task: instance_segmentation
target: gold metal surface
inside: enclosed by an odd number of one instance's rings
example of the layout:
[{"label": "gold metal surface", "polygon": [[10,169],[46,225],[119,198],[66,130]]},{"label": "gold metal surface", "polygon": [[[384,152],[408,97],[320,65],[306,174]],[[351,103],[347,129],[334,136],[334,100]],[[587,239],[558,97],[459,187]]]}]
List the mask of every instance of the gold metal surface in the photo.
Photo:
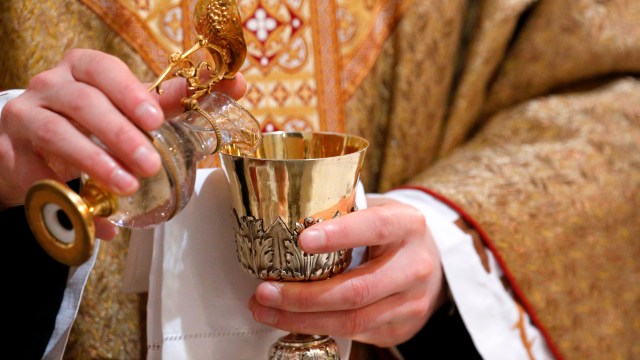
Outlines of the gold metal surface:
[{"label": "gold metal surface", "polygon": [[[345,134],[325,133],[278,132],[263,134],[262,145],[254,155],[244,156],[232,145],[221,149],[219,155],[229,183],[233,208],[236,246],[239,262],[246,271],[259,279],[283,281],[309,281],[326,279],[345,270],[351,261],[351,248],[329,253],[309,254],[298,248],[298,236],[302,231],[318,222],[345,215],[355,210],[356,188],[368,143],[362,138]],[[336,360],[340,358],[335,342],[328,336],[289,334],[271,346],[270,359],[326,359]]]},{"label": "gold metal surface", "polygon": [[[66,186],[53,180],[42,180],[30,188],[26,196],[25,207],[27,218],[36,238],[47,253],[58,261],[71,266],[75,266],[83,263],[90,257],[94,246],[94,228],[92,207],[88,206],[82,198]],[[63,221],[56,221],[60,215],[60,211],[64,213],[70,223],[65,225]],[[47,212],[52,213],[53,219],[46,217]],[[48,207],[53,207],[51,211],[47,211]],[[61,240],[68,237],[67,241]]]},{"label": "gold metal surface", "polygon": [[[289,334],[279,339],[279,341],[270,348],[269,359],[286,360],[311,359],[324,360],[340,360],[339,349],[336,342],[328,336],[314,335]],[[302,352],[304,355],[300,356]]]},{"label": "gold metal surface", "polygon": [[[150,88],[150,92],[154,90],[161,94],[160,84],[169,77],[174,69],[180,64],[187,65],[178,69],[173,75],[185,78],[194,94],[187,99],[194,100],[206,93],[211,91],[212,86],[221,80],[233,78],[242,65],[246,56],[246,46],[240,14],[235,0],[199,0],[195,6],[194,19],[195,28],[198,34],[196,43],[189,49],[182,53],[176,52],[171,55],[169,64]],[[196,64],[188,57],[202,49],[206,49],[213,59],[213,65],[205,61],[201,61]],[[209,80],[204,83],[200,83],[204,75],[203,70],[207,70]]]}]

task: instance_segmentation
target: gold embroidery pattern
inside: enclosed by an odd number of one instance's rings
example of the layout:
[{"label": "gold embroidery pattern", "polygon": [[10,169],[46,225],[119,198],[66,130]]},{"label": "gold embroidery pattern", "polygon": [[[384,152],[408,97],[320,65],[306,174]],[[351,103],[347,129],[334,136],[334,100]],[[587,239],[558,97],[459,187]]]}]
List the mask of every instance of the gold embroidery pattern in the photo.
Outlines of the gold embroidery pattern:
[{"label": "gold embroidery pattern", "polygon": [[310,20],[312,8],[309,2],[300,1],[282,2],[273,2],[262,0],[253,2],[240,0],[239,4],[244,23],[248,52],[247,62],[241,70],[249,82],[250,88],[242,102],[261,122],[265,131],[282,130],[307,130],[320,128],[320,120],[318,116],[318,85],[315,78],[315,69],[318,65],[312,49],[314,39],[313,26]]},{"label": "gold embroidery pattern", "polygon": [[152,0],[143,1],[137,0],[81,0],[125,39],[145,60],[154,72],[160,73],[166,65],[169,54],[180,49],[182,32],[176,25],[180,23],[182,12],[179,6],[179,0],[166,1]]},{"label": "gold embroidery pattern", "polygon": [[[242,70],[251,86],[242,102],[260,121],[265,131],[280,130],[309,130],[344,131],[344,99],[350,96],[372,67],[393,25],[406,10],[412,0],[374,0],[358,1],[336,0],[290,0],[286,1],[240,0],[238,4],[243,18],[248,48],[248,58]],[[126,40],[138,52],[155,72],[159,73],[165,66],[170,53],[182,50],[184,45],[193,41],[194,33],[191,19],[195,0],[81,0]]]}]

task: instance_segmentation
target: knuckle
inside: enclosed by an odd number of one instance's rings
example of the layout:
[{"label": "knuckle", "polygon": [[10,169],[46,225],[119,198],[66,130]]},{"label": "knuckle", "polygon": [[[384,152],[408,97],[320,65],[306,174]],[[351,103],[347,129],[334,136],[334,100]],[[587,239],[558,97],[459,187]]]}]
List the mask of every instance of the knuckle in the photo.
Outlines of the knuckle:
[{"label": "knuckle", "polygon": [[375,216],[375,226],[373,226],[374,234],[377,238],[384,239],[388,238],[392,234],[392,230],[395,225],[395,217],[389,209],[385,207],[378,207],[373,209]]},{"label": "knuckle", "polygon": [[128,68],[123,61],[117,57],[109,54],[101,54],[101,56],[97,56],[92,59],[93,65],[91,68],[99,70],[99,69],[120,68]]},{"label": "knuckle", "polygon": [[10,142],[7,138],[8,137],[0,135],[0,164],[4,165],[8,163],[13,154],[12,148]]},{"label": "knuckle", "polygon": [[23,126],[23,122],[28,118],[30,107],[26,104],[19,98],[10,101],[4,106],[2,110],[0,126],[1,130],[8,133],[21,131]]},{"label": "knuckle", "polygon": [[407,314],[410,319],[423,319],[429,316],[429,305],[427,301],[415,301],[410,303],[406,304],[407,308]]},{"label": "knuckle", "polygon": [[413,275],[414,279],[419,282],[427,282],[430,278],[433,272],[433,267],[431,261],[429,261],[424,263],[420,267],[419,265]]},{"label": "knuckle", "polygon": [[347,299],[345,299],[345,303],[352,309],[357,309],[362,307],[366,305],[371,297],[371,289],[368,283],[365,279],[358,278],[354,278],[349,280],[350,292],[347,293],[348,295]]},{"label": "knuckle", "polygon": [[5,121],[13,121],[23,115],[23,111],[24,107],[21,106],[19,98],[10,101],[5,104],[2,110],[2,114],[1,116],[3,120],[3,126]]},{"label": "knuckle", "polygon": [[405,216],[409,223],[416,227],[416,230],[423,234],[427,232],[427,227],[426,220],[423,213],[418,209],[412,206],[407,206],[407,210]]},{"label": "knuckle", "polygon": [[36,74],[29,82],[28,89],[35,90],[42,90],[47,89],[51,87],[55,84],[55,75],[54,70],[49,70]]},{"label": "knuckle", "polygon": [[127,67],[123,61],[117,57],[109,54],[87,49],[71,49],[65,57],[65,62],[69,64],[73,69],[73,73],[88,82],[92,82],[99,78],[106,68],[113,72],[117,72]]},{"label": "knuckle", "polygon": [[412,267],[411,273],[411,277],[416,281],[421,282],[425,282],[429,280],[432,275],[434,271],[434,265],[432,257],[427,254],[423,255],[419,255],[415,263],[419,265]]},{"label": "knuckle", "polygon": [[75,48],[70,50],[65,54],[64,60],[70,62],[74,62],[76,61],[83,56],[86,52],[86,50],[82,49]]}]

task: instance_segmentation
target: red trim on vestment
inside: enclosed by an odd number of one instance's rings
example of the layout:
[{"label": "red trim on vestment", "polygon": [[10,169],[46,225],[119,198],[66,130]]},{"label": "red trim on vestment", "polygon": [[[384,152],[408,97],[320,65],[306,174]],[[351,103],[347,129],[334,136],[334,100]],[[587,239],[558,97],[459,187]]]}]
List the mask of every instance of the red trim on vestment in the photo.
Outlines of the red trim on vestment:
[{"label": "red trim on vestment", "polygon": [[537,316],[536,313],[515,280],[515,278],[507,266],[504,260],[491,240],[476,220],[475,220],[458,205],[454,202],[442,195],[430,189],[419,186],[408,185],[395,188],[393,190],[404,189],[410,189],[422,191],[434,197],[447,205],[453,209],[477,231],[485,245],[489,248],[500,265],[513,290],[534,323],[538,328],[545,339],[550,350],[558,360],[562,360],[563,358],[547,331]]}]

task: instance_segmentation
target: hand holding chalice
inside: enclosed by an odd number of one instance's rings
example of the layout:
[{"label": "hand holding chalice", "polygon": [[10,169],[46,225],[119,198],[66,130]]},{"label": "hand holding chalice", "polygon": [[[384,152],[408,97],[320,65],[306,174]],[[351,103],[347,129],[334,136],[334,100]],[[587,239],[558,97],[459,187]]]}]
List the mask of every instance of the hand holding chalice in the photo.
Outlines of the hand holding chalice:
[{"label": "hand holding chalice", "polygon": [[[309,254],[301,250],[297,243],[298,235],[306,228],[318,222],[345,215],[355,210],[356,189],[368,142],[360,137],[333,133],[315,133],[280,132],[263,134],[263,142],[254,155],[244,155],[232,145],[222,148],[220,154],[231,192],[237,254],[242,267],[253,276],[264,280],[287,281],[314,281],[327,279],[346,270],[351,260],[351,249],[321,254]],[[326,335],[288,334],[273,345],[270,352],[270,359],[340,359],[335,341]]]}]

